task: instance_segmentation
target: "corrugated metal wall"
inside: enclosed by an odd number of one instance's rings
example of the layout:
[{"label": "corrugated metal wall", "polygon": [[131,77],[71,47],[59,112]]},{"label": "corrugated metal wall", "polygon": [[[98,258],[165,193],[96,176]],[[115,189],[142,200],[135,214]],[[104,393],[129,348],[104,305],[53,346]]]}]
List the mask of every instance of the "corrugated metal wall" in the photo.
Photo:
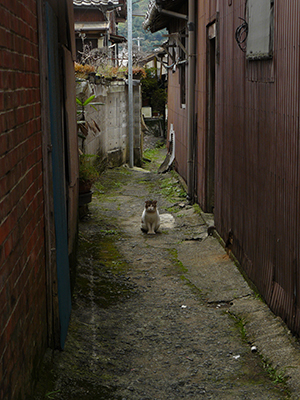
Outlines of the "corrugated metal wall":
[{"label": "corrugated metal wall", "polygon": [[[196,96],[196,114],[195,118],[196,122],[195,130],[195,134],[197,138],[197,145],[195,148],[195,176],[197,195],[202,207],[205,208],[205,188],[206,184],[205,180],[206,160],[206,76],[207,24],[216,19],[216,0],[198,1],[197,8],[197,14],[198,18],[196,22],[197,28],[197,45]],[[169,131],[171,123],[173,124],[176,137],[176,167],[180,175],[187,181],[187,129],[188,121],[187,108],[182,108],[180,101],[180,83],[179,70],[177,69],[175,73],[169,71],[168,80],[168,117]],[[179,32],[186,27],[186,22],[178,19],[173,19],[171,26],[171,32]],[[182,9],[178,11],[186,14],[186,5],[183,1]],[[187,89],[187,75],[186,77],[186,91]],[[189,94],[186,93],[186,99]]]},{"label": "corrugated metal wall", "polygon": [[[273,311],[282,317],[293,331],[300,334],[300,301],[299,297],[300,283],[300,250],[298,242],[300,238],[299,191],[299,158],[300,154],[299,137],[299,87],[300,3],[296,0],[274,1],[274,55],[272,60],[247,61],[245,54],[238,47],[234,36],[237,26],[241,24],[239,17],[244,17],[245,0],[219,1],[219,32],[216,43],[217,55],[215,69],[216,73],[215,138],[215,199],[214,203],[215,223],[224,239],[232,228],[234,235],[234,252],[248,275],[258,288]],[[203,209],[207,209],[207,156],[208,58],[208,27],[216,18],[217,1],[198,0],[197,16],[196,123],[196,158],[195,163],[197,200]],[[186,179],[187,175],[187,110],[181,108],[179,77],[177,72],[169,75],[169,123],[173,123],[176,135],[176,160],[179,173]],[[174,31],[179,31],[181,26],[174,26]]]},{"label": "corrugated metal wall", "polygon": [[197,36],[196,46],[197,46],[196,52],[197,56],[196,63],[196,122],[196,131],[197,149],[195,163],[196,167],[195,176],[196,183],[195,187],[197,196],[197,200],[203,209],[206,210],[206,149],[207,137],[206,133],[207,127],[207,25],[210,21],[210,19],[214,19],[216,15],[216,10],[215,1],[198,1]]},{"label": "corrugated metal wall", "polygon": [[300,335],[299,267],[300,261],[299,238],[299,157],[300,153],[299,142],[299,89],[300,4],[297,0],[275,1],[274,20],[274,55],[272,60],[247,61],[245,54],[238,47],[234,38],[235,29],[241,22],[238,17],[244,17],[245,0],[233,0],[231,6],[229,1],[220,1],[220,23],[219,27],[220,63],[217,67],[216,136],[216,148],[215,223],[223,238],[232,228],[234,235],[234,252],[249,276],[261,292],[273,311],[281,316],[292,330]]},{"label": "corrugated metal wall", "polygon": [[[187,181],[187,113],[187,109],[182,107],[181,103],[180,86],[180,76],[179,67],[175,71],[169,71],[168,78],[168,130],[170,133],[170,126],[172,123],[175,131],[176,151],[176,168],[181,176]],[[170,32],[171,33],[181,32],[186,26],[186,21],[174,18]],[[183,8],[179,11],[186,15],[185,5],[183,3]],[[175,44],[174,39],[170,39],[170,44]],[[170,47],[170,53],[174,52],[174,48]],[[169,59],[169,64],[172,64],[173,60]]]}]

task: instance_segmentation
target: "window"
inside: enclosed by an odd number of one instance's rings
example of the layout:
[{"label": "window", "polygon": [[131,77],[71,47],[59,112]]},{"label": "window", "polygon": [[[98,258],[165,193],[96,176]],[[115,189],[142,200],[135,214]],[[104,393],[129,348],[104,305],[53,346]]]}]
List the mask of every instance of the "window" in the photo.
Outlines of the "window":
[{"label": "window", "polygon": [[273,24],[274,4],[274,0],[247,0],[248,31],[246,55],[249,60],[264,59],[270,59],[273,55]]}]

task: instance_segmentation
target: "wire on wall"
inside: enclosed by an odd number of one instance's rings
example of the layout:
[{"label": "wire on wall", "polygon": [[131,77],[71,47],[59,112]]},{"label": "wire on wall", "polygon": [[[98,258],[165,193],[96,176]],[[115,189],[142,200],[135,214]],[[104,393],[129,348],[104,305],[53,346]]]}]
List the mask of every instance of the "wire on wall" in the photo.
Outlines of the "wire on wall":
[{"label": "wire on wall", "polygon": [[248,25],[247,21],[243,18],[239,17],[243,22],[242,24],[238,26],[235,32],[235,39],[240,49],[244,52],[246,52],[246,42],[248,34]]}]

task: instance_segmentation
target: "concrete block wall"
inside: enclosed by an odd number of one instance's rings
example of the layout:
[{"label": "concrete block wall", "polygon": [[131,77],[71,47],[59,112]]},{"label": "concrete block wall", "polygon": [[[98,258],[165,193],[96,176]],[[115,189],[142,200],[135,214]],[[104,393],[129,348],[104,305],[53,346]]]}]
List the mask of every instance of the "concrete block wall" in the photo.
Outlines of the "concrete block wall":
[{"label": "concrete block wall", "polygon": [[[101,158],[107,159],[109,164],[113,166],[128,162],[129,157],[128,122],[128,88],[125,81],[113,81],[106,85],[102,84],[93,86],[92,90],[97,97],[93,101],[105,103],[101,105],[96,106],[97,111],[88,106],[86,110],[86,119],[92,126],[95,119],[102,132],[95,133],[91,129],[85,142],[85,152],[91,154],[99,154]],[[141,153],[141,95],[140,84],[134,85],[134,102],[132,106],[134,107],[134,148],[136,163],[140,165]]]},{"label": "concrete block wall", "polygon": [[36,0],[20,1],[12,1],[0,0],[1,25],[0,30],[0,278],[0,399],[9,400],[19,398],[27,391],[32,372],[47,344],[44,229],[44,216],[41,135],[41,110],[39,80],[39,62],[36,5]]},{"label": "concrete block wall", "polygon": [[111,164],[118,163],[122,164],[126,162],[127,134],[127,121],[128,117],[127,106],[127,99],[126,86],[124,81],[118,81],[111,84],[109,88],[105,109],[105,135],[106,151],[108,155],[108,159]]},{"label": "concrete block wall", "polygon": [[141,128],[141,111],[142,107],[141,94],[141,87],[139,83],[139,81],[133,81],[137,83],[133,86],[133,96],[134,106],[133,111],[134,127],[133,125],[134,131],[134,155],[135,165],[140,166],[142,165],[142,142],[141,133],[142,135]]}]

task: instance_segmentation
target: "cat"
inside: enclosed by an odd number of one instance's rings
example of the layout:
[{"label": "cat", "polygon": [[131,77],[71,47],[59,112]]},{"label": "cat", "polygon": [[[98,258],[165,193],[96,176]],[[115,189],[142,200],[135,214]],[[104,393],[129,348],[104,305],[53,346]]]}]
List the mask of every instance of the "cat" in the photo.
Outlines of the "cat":
[{"label": "cat", "polygon": [[145,206],[142,214],[141,223],[141,230],[149,234],[155,234],[157,231],[160,225],[160,218],[157,206],[157,201],[145,201]]}]

